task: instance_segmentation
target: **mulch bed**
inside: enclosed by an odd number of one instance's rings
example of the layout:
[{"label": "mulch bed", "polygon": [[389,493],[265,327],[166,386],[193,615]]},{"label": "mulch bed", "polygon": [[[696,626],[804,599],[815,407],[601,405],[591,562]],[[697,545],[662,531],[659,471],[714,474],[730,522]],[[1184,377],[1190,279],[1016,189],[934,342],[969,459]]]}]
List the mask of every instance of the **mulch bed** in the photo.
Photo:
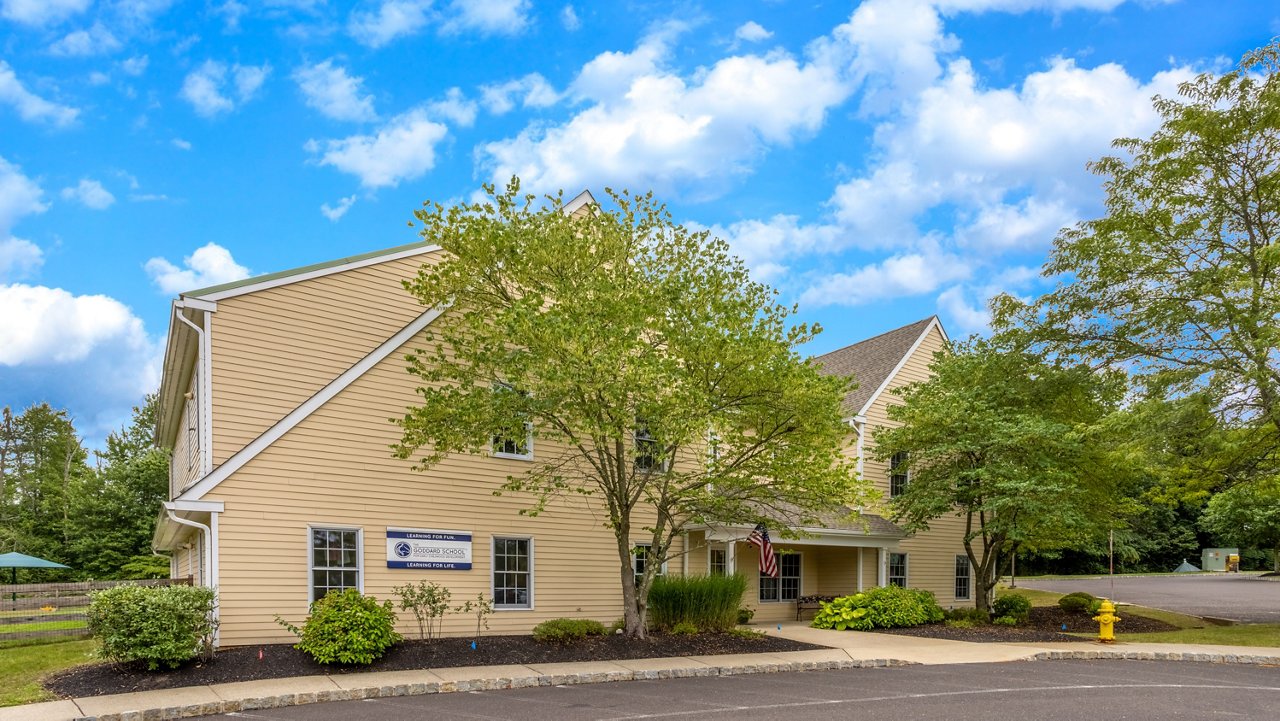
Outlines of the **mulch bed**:
[{"label": "mulch bed", "polygon": [[46,679],[45,688],[63,697],[82,697],[200,685],[298,676],[459,667],[463,666],[621,660],[681,656],[773,652],[825,648],[774,636],[752,637],[707,633],[681,636],[654,634],[642,641],[617,635],[594,637],[567,644],[540,642],[529,636],[489,636],[480,639],[476,649],[472,651],[470,638],[448,638],[425,642],[409,639],[397,645],[371,666],[322,666],[287,644],[231,648],[219,651],[211,662],[192,661],[172,671],[149,672],[144,669],[105,663],[79,667]]},{"label": "mulch bed", "polygon": [[[1069,641],[1090,642],[1096,639],[1098,625],[1089,614],[1067,612],[1053,605],[1052,607],[1034,607],[1028,622],[1022,626],[1012,627],[991,624],[965,628],[949,627],[945,623],[907,628],[876,630],[880,633],[975,642],[1030,642]],[[1177,630],[1176,626],[1161,621],[1127,613],[1123,607],[1117,612],[1122,620],[1115,626],[1118,632],[1153,632]],[[1080,633],[1093,634],[1089,637],[1073,636],[1068,633]]]}]

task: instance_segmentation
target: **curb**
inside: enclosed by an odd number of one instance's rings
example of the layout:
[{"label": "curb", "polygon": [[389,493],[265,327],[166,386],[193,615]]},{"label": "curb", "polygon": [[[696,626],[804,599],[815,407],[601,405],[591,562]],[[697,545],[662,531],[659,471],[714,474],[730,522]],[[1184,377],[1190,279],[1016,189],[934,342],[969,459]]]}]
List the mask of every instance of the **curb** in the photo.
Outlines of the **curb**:
[{"label": "curb", "polygon": [[76,716],[72,721],[156,721],[329,702],[522,688],[619,682],[624,681],[845,669],[905,666],[913,663],[896,659],[866,659],[845,661],[803,661],[722,666],[690,667],[637,671],[592,672],[561,674],[533,674],[521,676],[375,686],[231,699],[214,702],[126,711],[95,716]]},{"label": "curb", "polygon": [[1280,656],[1194,652],[1127,651],[1118,649],[1096,649],[1092,650],[1061,650],[1045,651],[1034,654],[1028,660],[1115,660],[1178,661],[1223,664],[1270,665],[1280,666]]}]

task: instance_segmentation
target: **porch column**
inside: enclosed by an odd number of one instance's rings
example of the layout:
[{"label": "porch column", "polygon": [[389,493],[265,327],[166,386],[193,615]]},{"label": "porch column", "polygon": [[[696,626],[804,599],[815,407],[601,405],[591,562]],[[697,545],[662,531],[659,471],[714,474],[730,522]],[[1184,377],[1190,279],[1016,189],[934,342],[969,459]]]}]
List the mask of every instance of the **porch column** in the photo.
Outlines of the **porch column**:
[{"label": "porch column", "polygon": [[856,590],[861,593],[864,589],[863,570],[863,557],[865,553],[865,549],[860,547],[857,550],[857,558],[856,569],[857,581]]},{"label": "porch column", "polygon": [[725,543],[726,551],[726,575],[731,575],[736,573],[736,543],[734,540],[730,540]]},{"label": "porch column", "polygon": [[887,583],[886,575],[887,567],[887,549],[881,547],[877,549],[877,586],[885,586]]}]

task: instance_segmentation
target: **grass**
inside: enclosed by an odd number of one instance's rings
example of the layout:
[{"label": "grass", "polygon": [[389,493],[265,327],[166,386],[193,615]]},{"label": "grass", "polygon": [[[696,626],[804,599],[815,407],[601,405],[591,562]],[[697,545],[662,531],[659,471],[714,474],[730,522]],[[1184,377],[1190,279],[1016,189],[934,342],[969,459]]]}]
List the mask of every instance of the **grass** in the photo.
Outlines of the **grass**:
[{"label": "grass", "polygon": [[51,673],[93,661],[91,654],[95,643],[89,639],[4,647],[0,657],[0,707],[18,705],[55,699],[40,683],[43,678]]},{"label": "grass", "polygon": [[[1049,574],[1030,576],[1020,575],[1016,578],[1020,581],[1053,580],[1078,580],[1108,578],[1111,574],[1105,572],[1086,574]],[[1191,577],[1203,575],[1221,575],[1226,572],[1216,571],[1204,571],[1188,573],[1151,571],[1153,572],[1118,572],[1113,575],[1117,577],[1139,577],[1178,576]],[[1242,571],[1235,575],[1260,575],[1268,571],[1262,570],[1255,571]]]},{"label": "grass", "polygon": [[58,607],[51,611],[44,611],[40,609],[18,610],[0,611],[0,618],[29,617],[43,617],[75,614],[79,613],[82,614],[87,611],[87,606],[73,606],[71,607]]},{"label": "grass", "polygon": [[0,627],[0,639],[9,634],[16,634],[33,631],[81,629],[87,629],[86,620],[51,621],[37,621],[29,623],[4,625]]},{"label": "grass", "polygon": [[996,593],[997,597],[1005,595],[1020,595],[1028,598],[1034,607],[1052,606],[1056,606],[1058,601],[1064,594],[1025,588],[1010,588],[1002,584],[997,589]]}]

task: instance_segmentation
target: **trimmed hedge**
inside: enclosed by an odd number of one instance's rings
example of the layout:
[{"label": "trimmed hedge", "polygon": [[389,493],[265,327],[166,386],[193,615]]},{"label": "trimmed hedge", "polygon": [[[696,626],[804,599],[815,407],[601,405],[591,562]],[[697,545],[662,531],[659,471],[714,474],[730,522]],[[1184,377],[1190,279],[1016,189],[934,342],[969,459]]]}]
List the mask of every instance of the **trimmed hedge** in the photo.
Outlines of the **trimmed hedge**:
[{"label": "trimmed hedge", "polygon": [[402,638],[394,629],[397,618],[390,600],[379,603],[376,598],[362,595],[356,588],[339,592],[330,592],[312,604],[310,614],[300,629],[277,617],[277,622],[301,638],[295,646],[321,664],[335,663],[369,665]]},{"label": "trimmed hedge", "polygon": [[908,627],[944,621],[945,615],[932,593],[923,590],[906,588],[890,585],[843,597],[824,604],[812,622],[811,627],[841,630],[870,630],[876,628]]},{"label": "trimmed hedge", "polygon": [[1077,613],[1085,613],[1089,612],[1090,606],[1097,600],[1094,596],[1086,592],[1074,592],[1064,596],[1058,600],[1058,604],[1061,609],[1068,612]]},{"label": "trimmed hedge", "polygon": [[556,618],[545,621],[534,627],[532,634],[537,641],[552,642],[568,642],[580,640],[590,636],[606,635],[606,628],[598,621],[587,619]]},{"label": "trimmed hedge", "polygon": [[1030,617],[1032,605],[1030,599],[1019,594],[1011,593],[997,597],[992,605],[993,609],[993,615],[998,618],[1012,618],[1016,624],[1025,623]]},{"label": "trimmed hedge", "polygon": [[650,626],[667,632],[682,624],[690,625],[701,631],[728,631],[738,624],[739,610],[746,587],[746,578],[740,574],[722,576],[699,575],[685,576],[659,576],[653,580],[648,597]]},{"label": "trimmed hedge", "polygon": [[91,602],[87,612],[87,621],[90,632],[98,639],[102,656],[118,663],[141,662],[150,670],[158,670],[162,665],[172,668],[203,653],[211,652],[211,639],[216,623],[213,619],[214,590],[197,586],[157,586],[145,587],[127,584],[90,594]]}]

